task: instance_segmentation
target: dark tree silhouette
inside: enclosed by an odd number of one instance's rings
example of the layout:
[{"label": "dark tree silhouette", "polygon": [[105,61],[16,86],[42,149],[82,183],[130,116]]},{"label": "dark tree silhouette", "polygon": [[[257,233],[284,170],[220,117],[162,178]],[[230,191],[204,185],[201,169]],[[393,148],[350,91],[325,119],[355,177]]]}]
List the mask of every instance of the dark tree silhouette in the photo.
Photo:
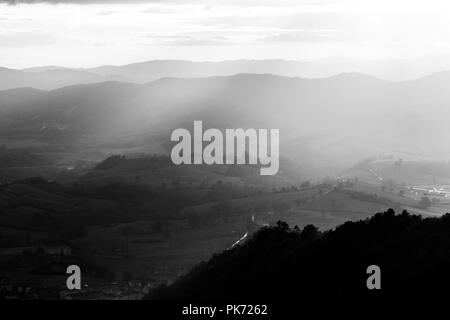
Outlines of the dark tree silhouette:
[{"label": "dark tree silhouette", "polygon": [[186,275],[181,277],[169,286],[162,286],[151,291],[147,298],[152,299],[246,299],[268,298],[273,299],[288,299],[304,297],[342,297],[346,296],[359,297],[376,294],[375,290],[369,290],[366,285],[368,265],[377,265],[381,268],[382,294],[396,298],[401,296],[439,293],[446,290],[450,284],[450,213],[438,218],[424,218],[404,212],[397,214],[391,209],[365,220],[345,223],[334,230],[319,232],[315,226],[307,226],[300,232],[289,228],[286,223],[280,221],[275,226],[262,228],[244,243],[213,257],[208,261],[199,264]]}]

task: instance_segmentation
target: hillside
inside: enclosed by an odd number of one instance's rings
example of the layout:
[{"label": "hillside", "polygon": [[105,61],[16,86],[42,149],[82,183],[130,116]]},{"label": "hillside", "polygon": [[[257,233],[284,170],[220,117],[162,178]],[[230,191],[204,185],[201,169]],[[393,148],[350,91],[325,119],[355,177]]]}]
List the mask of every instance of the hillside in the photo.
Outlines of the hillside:
[{"label": "hillside", "polygon": [[[435,72],[448,69],[449,61],[445,59],[436,65],[436,56],[431,63],[424,58],[409,61],[387,60],[360,61],[352,59],[343,59],[307,60],[299,61],[275,59],[249,60],[243,59],[212,62],[213,61],[161,60],[153,60],[121,65],[106,65],[88,68],[73,68],[57,66],[43,66],[20,69],[0,68],[0,90],[24,87],[30,87],[47,90],[55,89],[69,85],[93,83],[101,81],[114,80],[138,83],[144,83],[167,77],[192,78],[236,75],[241,73],[268,74],[290,77],[299,77],[312,79],[326,77],[349,71],[369,74],[379,78],[394,81],[402,81],[416,79]],[[421,65],[425,62],[426,66]]]},{"label": "hillside", "polygon": [[50,90],[70,85],[94,83],[111,80],[124,79],[120,77],[106,77],[92,73],[87,71],[63,68],[39,68],[28,70],[19,70],[4,68],[0,68],[0,90],[4,90],[24,87],[28,87],[45,90]]},{"label": "hillside", "polygon": [[368,219],[355,222],[348,222],[332,230],[321,233],[312,224],[301,230],[290,229],[285,223],[280,223],[276,226],[263,228],[244,244],[225,251],[198,265],[187,274],[168,286],[159,287],[148,296],[149,299],[220,299],[261,298],[284,299],[304,297],[325,297],[362,296],[374,293],[366,289],[366,270],[369,265],[377,264],[381,269],[381,293],[395,296],[407,294],[412,295],[426,292],[430,294],[441,292],[447,288],[450,283],[450,278],[447,271],[450,266],[449,243],[450,218],[448,214],[438,218],[424,218],[410,215],[406,212],[396,215],[393,210],[379,213]]},{"label": "hillside", "polygon": [[143,83],[166,77],[189,78],[224,76],[228,76],[243,73],[266,74],[272,74],[282,76],[313,77],[324,76],[341,72],[339,68],[325,70],[322,72],[317,72],[320,67],[320,63],[315,62],[311,62],[276,60],[235,60],[215,62],[201,62],[178,60],[153,60],[118,66],[113,66],[109,65],[86,69],[85,70],[92,73],[103,76],[119,76],[130,79],[139,83]]},{"label": "hillside", "polygon": [[415,160],[406,161],[396,158],[380,161],[369,159],[356,165],[341,173],[338,177],[345,178],[357,178],[362,181],[372,184],[382,184],[390,181],[399,184],[410,185],[446,185],[450,184],[450,165],[447,161]]},{"label": "hillside", "polygon": [[404,156],[444,158],[450,155],[438,137],[450,135],[448,127],[441,125],[441,119],[448,114],[449,93],[445,86],[450,74],[444,73],[415,81],[396,83],[379,80],[362,74],[343,74],[329,78],[310,80],[269,75],[243,74],[226,77],[187,79],[166,78],[142,85],[114,82],[72,86],[48,92],[36,92],[31,89],[16,89],[13,98],[11,92],[0,92],[1,120],[6,126],[2,138],[31,139],[83,146],[141,147],[150,152],[170,150],[169,135],[172,130],[180,127],[191,128],[193,120],[203,119],[204,127],[227,128],[279,128],[281,133],[281,155],[298,163],[327,167],[333,165],[343,167],[379,153],[391,153]]},{"label": "hillside", "polygon": [[329,63],[325,64],[318,61],[300,61],[272,60],[236,60],[213,62],[200,62],[180,60],[154,60],[116,66],[107,65],[90,68],[71,68],[55,66],[46,66],[21,69],[0,68],[0,90],[27,87],[46,90],[51,90],[71,85],[86,84],[115,80],[143,84],[163,78],[196,78],[226,76],[231,76],[244,73],[261,74],[271,74],[279,76],[312,78],[327,77],[349,70],[377,74],[377,68],[370,68],[365,71],[365,68],[349,68],[347,61],[338,66],[333,66]]},{"label": "hillside", "polygon": [[[327,77],[332,75],[350,71],[370,74],[380,78],[395,81],[401,81],[419,78],[425,75],[447,69],[450,64],[447,57],[423,57],[406,61],[394,60],[359,60],[342,58],[307,60],[299,61],[275,59],[249,60],[244,59],[213,62],[209,61],[163,60],[153,60],[115,66],[111,65],[101,66],[82,70],[101,75],[119,75],[137,82],[145,82],[164,77],[180,77],[189,78],[231,75],[241,73],[257,73],[261,74],[268,73],[281,76],[312,78]],[[446,68],[441,67],[446,64]]]}]

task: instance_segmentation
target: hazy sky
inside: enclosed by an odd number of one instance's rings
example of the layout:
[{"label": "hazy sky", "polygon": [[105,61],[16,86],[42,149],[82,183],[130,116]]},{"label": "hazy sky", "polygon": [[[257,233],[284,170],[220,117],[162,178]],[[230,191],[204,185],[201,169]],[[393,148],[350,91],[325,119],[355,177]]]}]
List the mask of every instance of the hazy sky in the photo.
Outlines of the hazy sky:
[{"label": "hazy sky", "polygon": [[401,58],[450,53],[450,5],[449,1],[379,0],[368,1],[362,0],[315,1],[311,0],[226,0],[204,1],[182,0],[108,0],[12,1],[0,1],[0,65],[10,67],[25,67],[41,65],[89,66],[104,64],[120,64],[153,59],[219,60],[245,58],[250,59],[277,58],[297,60],[339,56],[366,59]]}]

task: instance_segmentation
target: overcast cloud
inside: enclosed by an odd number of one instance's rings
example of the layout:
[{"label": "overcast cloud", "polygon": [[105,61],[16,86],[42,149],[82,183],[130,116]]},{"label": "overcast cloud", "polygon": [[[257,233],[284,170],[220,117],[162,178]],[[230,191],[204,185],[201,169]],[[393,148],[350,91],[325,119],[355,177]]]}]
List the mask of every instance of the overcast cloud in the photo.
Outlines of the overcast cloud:
[{"label": "overcast cloud", "polygon": [[445,54],[450,52],[450,22],[446,8],[450,8],[446,1],[399,0],[395,1],[381,0],[376,1],[354,0],[319,1],[305,0],[227,0],[205,1],[183,0],[102,0],[0,1],[0,50],[0,65],[14,67],[26,67],[34,65],[53,64],[72,66],[89,66],[101,64],[119,64],[152,59],[185,59],[196,60],[253,59],[272,58],[297,60],[340,56],[362,59],[405,58],[431,54]]}]

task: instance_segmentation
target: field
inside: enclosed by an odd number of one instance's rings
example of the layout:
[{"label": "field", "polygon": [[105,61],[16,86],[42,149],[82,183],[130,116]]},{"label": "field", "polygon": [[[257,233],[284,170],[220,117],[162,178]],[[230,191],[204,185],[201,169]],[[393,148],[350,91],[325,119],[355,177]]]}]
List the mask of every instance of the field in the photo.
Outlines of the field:
[{"label": "field", "polygon": [[190,228],[185,220],[172,221],[170,230],[162,232],[155,232],[153,223],[148,221],[140,221],[108,227],[88,227],[87,235],[81,238],[72,241],[73,246],[89,251],[99,265],[107,267],[109,271],[114,273],[115,279],[128,278],[148,279],[156,282],[165,281],[186,272],[194,265],[199,262],[207,259],[214,253],[218,253],[229,247],[242,236],[245,231],[245,225],[241,219],[235,218],[226,223],[202,225],[194,229]]},{"label": "field", "polygon": [[[450,207],[443,197],[426,208],[420,207],[420,197],[412,192],[408,185],[397,180],[410,173],[410,183],[429,182],[430,172],[446,170],[444,165],[428,166],[405,163],[401,168],[393,163],[373,163],[368,166],[348,171],[349,178],[331,178],[292,184],[288,175],[279,175],[260,184],[261,176],[251,167],[167,166],[165,156],[126,159],[119,156],[104,160],[101,166],[82,163],[74,169],[49,168],[52,174],[43,167],[11,169],[2,168],[13,176],[42,174],[48,177],[4,182],[0,187],[0,239],[4,247],[38,246],[47,244],[68,245],[77,257],[90,264],[90,271],[86,277],[91,285],[127,280],[143,281],[154,284],[172,280],[190,270],[193,266],[230,247],[245,234],[251,235],[253,231],[263,226],[275,224],[280,220],[301,228],[311,224],[322,230],[332,229],[346,222],[364,219],[393,207],[398,212],[404,209],[422,215],[441,215],[450,211]],[[47,178],[55,176],[56,182]]]}]

